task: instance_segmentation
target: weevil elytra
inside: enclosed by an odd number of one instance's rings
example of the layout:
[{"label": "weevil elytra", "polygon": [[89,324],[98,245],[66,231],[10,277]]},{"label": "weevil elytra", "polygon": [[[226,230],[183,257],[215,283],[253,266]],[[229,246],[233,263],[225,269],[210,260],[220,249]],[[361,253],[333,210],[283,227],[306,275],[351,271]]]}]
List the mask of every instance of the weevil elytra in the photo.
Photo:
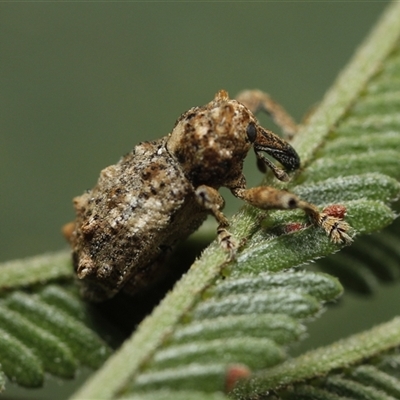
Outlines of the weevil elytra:
[{"label": "weevil elytra", "polygon": [[158,140],[140,143],[117,163],[102,170],[96,186],[73,200],[77,218],[65,231],[72,248],[74,268],[82,284],[83,296],[94,301],[102,301],[112,297],[121,290],[131,293],[138,292],[152,284],[170,248],[196,230],[210,213],[218,221],[217,236],[222,247],[234,255],[237,243],[228,230],[228,221],[222,212],[224,201],[218,190],[222,186],[227,187],[233,195],[260,209],[302,209],[315,225],[322,227],[334,242],[347,242],[352,240],[347,233],[349,225],[341,219],[319,212],[317,207],[300,199],[292,193],[267,186],[263,186],[247,189],[245,177],[242,172],[244,159],[252,146],[256,154],[258,166],[263,172],[269,167],[278,180],[288,180],[287,173],[267,158],[264,153],[279,161],[287,171],[297,170],[300,165],[299,157],[290,144],[270,131],[261,127],[253,113],[261,106],[271,113],[277,122],[284,125],[289,136],[295,132],[296,126],[285,111],[259,90],[243,92],[236,100],[230,99],[226,91],[220,90],[212,101],[204,106],[192,108],[180,116],[170,134]]}]

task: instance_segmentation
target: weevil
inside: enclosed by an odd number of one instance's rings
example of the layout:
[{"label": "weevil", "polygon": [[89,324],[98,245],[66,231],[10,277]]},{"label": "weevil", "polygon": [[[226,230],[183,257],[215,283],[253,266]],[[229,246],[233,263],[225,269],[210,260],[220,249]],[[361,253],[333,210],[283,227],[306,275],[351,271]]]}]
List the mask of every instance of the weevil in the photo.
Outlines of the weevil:
[{"label": "weevil", "polygon": [[[351,242],[348,224],[341,219],[320,212],[314,205],[302,200],[292,193],[269,186],[261,186],[248,189],[242,170],[245,157],[252,147],[255,151],[258,167],[264,172],[268,167],[278,180],[289,180],[286,171],[296,171],[300,166],[299,156],[288,142],[260,125],[253,112],[261,107],[269,111],[276,121],[286,127],[286,133],[293,135],[297,127],[284,110],[260,91],[245,91],[236,99],[230,99],[226,91],[220,90],[212,101],[201,107],[193,107],[179,117],[170,134],[157,140],[140,143],[117,163],[102,170],[96,186],[73,200],[77,219],[64,230],[72,248],[74,269],[80,281],[84,297],[93,301],[102,301],[112,297],[121,290],[133,294],[145,289],[155,281],[170,249],[197,229],[210,213],[218,223],[217,236],[221,246],[232,256],[239,245],[228,229],[229,223],[222,211],[224,200],[217,190],[221,187],[227,187],[235,197],[263,210],[276,209],[303,209],[314,224],[324,229],[333,242]],[[283,170],[264,155],[270,156],[281,164]]]}]

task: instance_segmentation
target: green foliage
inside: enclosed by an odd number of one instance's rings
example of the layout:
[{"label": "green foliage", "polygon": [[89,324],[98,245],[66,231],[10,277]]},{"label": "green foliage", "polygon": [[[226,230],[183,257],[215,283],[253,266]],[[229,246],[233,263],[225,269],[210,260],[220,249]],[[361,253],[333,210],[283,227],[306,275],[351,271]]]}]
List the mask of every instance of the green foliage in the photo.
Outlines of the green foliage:
[{"label": "green foliage", "polygon": [[110,355],[110,347],[83,323],[82,316],[85,311],[85,306],[78,298],[75,289],[71,290],[57,286],[50,285],[37,294],[27,294],[17,290],[0,301],[0,353],[1,365],[5,374],[13,381],[23,386],[30,387],[37,387],[43,384],[44,372],[63,378],[70,379],[74,377],[79,366],[86,365],[92,368],[98,368]]},{"label": "green foliage", "polygon": [[[327,377],[317,379],[313,381],[313,385],[305,383],[298,384],[279,391],[272,398],[276,400],[280,399],[285,400],[335,400],[360,399],[376,399],[380,400],[391,399],[398,399],[400,396],[400,381],[398,375],[398,354],[393,352],[369,361],[362,365],[350,367],[339,372],[329,374]],[[397,365],[397,373],[393,367]],[[386,367],[391,364],[391,368]]]},{"label": "green foliage", "polygon": [[58,253],[50,253],[22,260],[17,260],[6,262],[1,265],[0,285],[0,294],[6,293],[11,289],[26,287],[39,284],[53,280],[67,279],[72,277],[73,273],[71,267],[70,256],[69,252],[63,251]]},{"label": "green foliage", "polygon": [[30,386],[34,387],[39,386],[43,383],[43,368],[39,360],[29,348],[9,334],[6,330],[0,330],[0,335],[1,339],[0,344],[0,353],[3,371],[10,379],[15,381],[24,386]]},{"label": "green foliage", "polygon": [[193,391],[181,390],[177,391],[165,390],[161,390],[157,391],[154,391],[147,393],[134,394],[127,397],[120,398],[126,400],[166,400],[170,399],[177,400],[225,400],[228,398],[221,393],[217,393],[207,394],[202,391]]},{"label": "green foliage", "polygon": [[204,300],[199,302],[188,317],[189,321],[177,326],[171,341],[156,353],[152,362],[138,378],[133,387],[136,390],[167,388],[175,389],[183,387],[193,390],[198,389],[200,377],[208,382],[200,387],[205,391],[216,391],[224,389],[227,366],[231,364],[242,364],[254,370],[270,367],[283,361],[285,357],[285,345],[299,338],[304,332],[302,321],[320,311],[322,301],[335,299],[341,292],[341,286],[337,280],[327,275],[302,272],[289,272],[271,275],[265,273],[253,278],[249,276],[237,278],[231,277],[223,280],[207,293]]},{"label": "green foliage", "polygon": [[[400,344],[398,319],[390,326],[372,332],[369,339],[357,336],[344,344],[340,343],[299,360],[280,361],[289,344],[302,334],[304,320],[319,313],[324,302],[336,298],[341,290],[335,281],[325,275],[286,270],[340,250],[340,246],[332,244],[323,233],[309,226],[302,213],[273,212],[263,222],[263,213],[246,206],[233,219],[231,227],[236,237],[246,243],[234,262],[226,265],[218,247],[212,245],[192,267],[191,271],[184,277],[124,346],[95,377],[74,398],[96,397],[117,398],[117,392],[150,397],[165,389],[165,398],[174,398],[180,390],[213,393],[231,389],[233,363],[250,367],[253,373],[243,371],[243,381],[238,383],[233,395],[243,399],[261,395],[280,386],[328,373],[333,369],[361,362],[364,357],[372,356]],[[396,107],[373,104],[381,114],[366,113],[360,104],[370,97],[369,90],[380,91],[380,81],[389,88],[385,72],[395,75],[393,64],[400,66],[395,48],[400,34],[398,19],[400,8],[391,11],[343,74],[294,142],[306,168],[289,185],[290,189],[321,207],[334,203],[344,204],[354,235],[374,232],[390,224],[396,216],[389,204],[399,197],[399,168],[400,152],[395,146],[399,141],[400,119],[389,115]],[[303,228],[288,234],[287,226],[296,222]],[[284,371],[272,382],[263,379],[276,371]],[[109,380],[115,370],[120,371],[118,384]],[[259,336],[262,330],[269,331],[269,321],[273,321],[270,335]],[[389,127],[392,131],[379,138],[382,127]],[[350,148],[347,134],[350,129],[353,133]],[[130,371],[126,371],[126,363],[135,355],[135,360],[129,362]],[[387,59],[387,68],[380,71],[382,63]],[[252,355],[258,349],[259,357]]]},{"label": "green foliage", "polygon": [[[211,244],[183,277],[113,356],[75,395],[73,399],[224,399],[223,391],[240,400],[264,395],[272,389],[281,398],[341,399],[345,396],[352,398],[387,398],[399,396],[399,382],[390,367],[400,362],[393,349],[400,346],[400,326],[399,319],[365,333],[285,362],[290,345],[304,337],[307,322],[320,315],[326,302],[334,301],[343,293],[341,283],[331,275],[300,269],[301,265],[339,251],[343,246],[332,243],[322,231],[311,226],[302,213],[277,211],[267,215],[247,205],[232,218],[231,230],[243,246],[233,261],[227,259],[227,254],[215,243]],[[400,255],[397,248],[398,232],[388,231],[376,239],[363,239],[362,234],[375,232],[389,225],[397,216],[391,205],[400,195],[400,119],[397,114],[400,85],[400,50],[398,46],[400,35],[400,6],[394,4],[295,139],[294,146],[299,152],[304,169],[285,187],[322,208],[331,204],[343,204],[356,241],[354,246],[323,262],[323,267],[359,287],[370,288],[376,274],[395,280],[400,274],[393,261]],[[94,312],[80,300],[72,286],[51,285],[52,281],[73,281],[68,253],[63,253],[3,264],[0,279],[0,354],[2,369],[9,379],[25,386],[40,386],[46,372],[64,378],[72,378],[81,364],[97,369],[111,352],[90,322]],[[372,251],[364,253],[358,245],[364,240],[381,249],[378,262],[386,264],[384,269],[371,267]]]},{"label": "green foliage", "polygon": [[380,282],[392,282],[400,279],[400,266],[399,261],[400,255],[399,240],[398,236],[400,224],[400,220],[398,218],[393,224],[381,232],[358,238],[351,247],[345,249],[333,257],[328,257],[317,261],[316,266],[324,271],[337,276],[346,288],[361,294],[373,294],[379,286]]},{"label": "green foliage", "polygon": [[[256,373],[242,385],[237,387],[233,392],[233,398],[242,399],[251,396],[260,395],[278,387],[285,387],[296,382],[302,382],[328,373],[341,368],[343,369],[357,363],[399,346],[400,334],[400,318],[398,317],[388,323],[383,324],[368,331],[337,342],[332,345],[311,351],[295,359],[287,361],[274,368]],[[328,382],[332,377],[328,377]],[[334,376],[335,372],[330,376]]]}]

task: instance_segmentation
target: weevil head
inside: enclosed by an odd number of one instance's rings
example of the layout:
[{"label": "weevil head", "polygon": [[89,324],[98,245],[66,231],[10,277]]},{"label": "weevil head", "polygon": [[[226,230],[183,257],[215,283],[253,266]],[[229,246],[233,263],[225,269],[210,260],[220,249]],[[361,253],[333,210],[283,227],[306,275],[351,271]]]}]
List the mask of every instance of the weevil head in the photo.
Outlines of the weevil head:
[{"label": "weevil head", "polygon": [[[221,89],[211,102],[202,107],[196,107],[189,110],[178,119],[167,143],[167,149],[178,161],[191,182],[195,185],[206,184],[213,187],[228,186],[230,181],[237,179],[241,174],[244,160],[252,144],[247,131],[249,126],[256,127],[256,119],[246,107],[234,100],[229,99],[227,92]],[[253,134],[252,127],[249,134]]]},{"label": "weevil head", "polygon": [[[247,107],[235,100],[230,99],[226,91],[220,90],[211,102],[202,107],[195,107],[189,110],[178,119],[167,143],[167,149],[179,163],[188,178],[195,185],[205,184],[214,187],[226,186],[231,187],[242,175],[243,161],[253,145],[257,155],[261,152],[266,152],[283,164],[285,168],[292,170],[298,168],[298,157],[292,147],[273,133],[262,128],[253,114]],[[267,161],[265,163],[271,167],[278,178],[277,167]]]}]

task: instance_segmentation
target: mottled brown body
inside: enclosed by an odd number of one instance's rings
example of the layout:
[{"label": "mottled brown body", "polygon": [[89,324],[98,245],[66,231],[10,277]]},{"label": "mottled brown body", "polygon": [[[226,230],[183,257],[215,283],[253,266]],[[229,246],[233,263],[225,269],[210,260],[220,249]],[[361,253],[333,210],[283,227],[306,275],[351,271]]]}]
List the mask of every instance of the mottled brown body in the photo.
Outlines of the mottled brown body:
[{"label": "mottled brown body", "polygon": [[[263,151],[281,162],[286,169],[293,170],[299,168],[300,162],[295,151],[288,143],[271,132],[261,127],[250,109],[240,102],[230,99],[225,91],[221,90],[211,102],[202,107],[194,107],[182,115],[177,121],[171,134],[159,140],[139,144],[116,164],[103,169],[95,188],[75,198],[76,220],[66,231],[73,250],[73,262],[78,277],[82,283],[83,296],[94,301],[100,301],[110,298],[122,289],[134,293],[146,288],[156,280],[165,255],[175,244],[196,230],[210,212],[218,222],[218,238],[222,246],[233,255],[238,245],[227,229],[229,223],[221,211],[225,202],[217,190],[222,186],[228,187],[235,196],[259,208],[266,209],[276,208],[283,209],[301,208],[308,214],[313,222],[323,228],[335,242],[352,240],[346,233],[348,225],[340,219],[320,213],[316,207],[299,199],[293,194],[270,187],[259,187],[248,189],[242,171],[244,159],[252,146],[255,150],[260,170],[270,168],[279,180],[288,180],[287,174],[264,156]],[[258,99],[254,107],[259,106],[261,92],[257,91]]]},{"label": "mottled brown body", "polygon": [[122,158],[118,164],[105,168],[101,173],[97,185],[90,191],[74,199],[74,203],[77,215],[76,228],[70,239],[73,249],[74,264],[79,278],[83,280],[84,295],[90,299],[100,300],[111,297],[116,293],[129,281],[130,291],[140,290],[157,276],[157,259],[162,258],[178,241],[183,239],[198,228],[207,216],[207,211],[201,208],[195,200],[193,187],[167,151],[165,145],[166,137],[157,141],[141,143],[129,154]]}]

